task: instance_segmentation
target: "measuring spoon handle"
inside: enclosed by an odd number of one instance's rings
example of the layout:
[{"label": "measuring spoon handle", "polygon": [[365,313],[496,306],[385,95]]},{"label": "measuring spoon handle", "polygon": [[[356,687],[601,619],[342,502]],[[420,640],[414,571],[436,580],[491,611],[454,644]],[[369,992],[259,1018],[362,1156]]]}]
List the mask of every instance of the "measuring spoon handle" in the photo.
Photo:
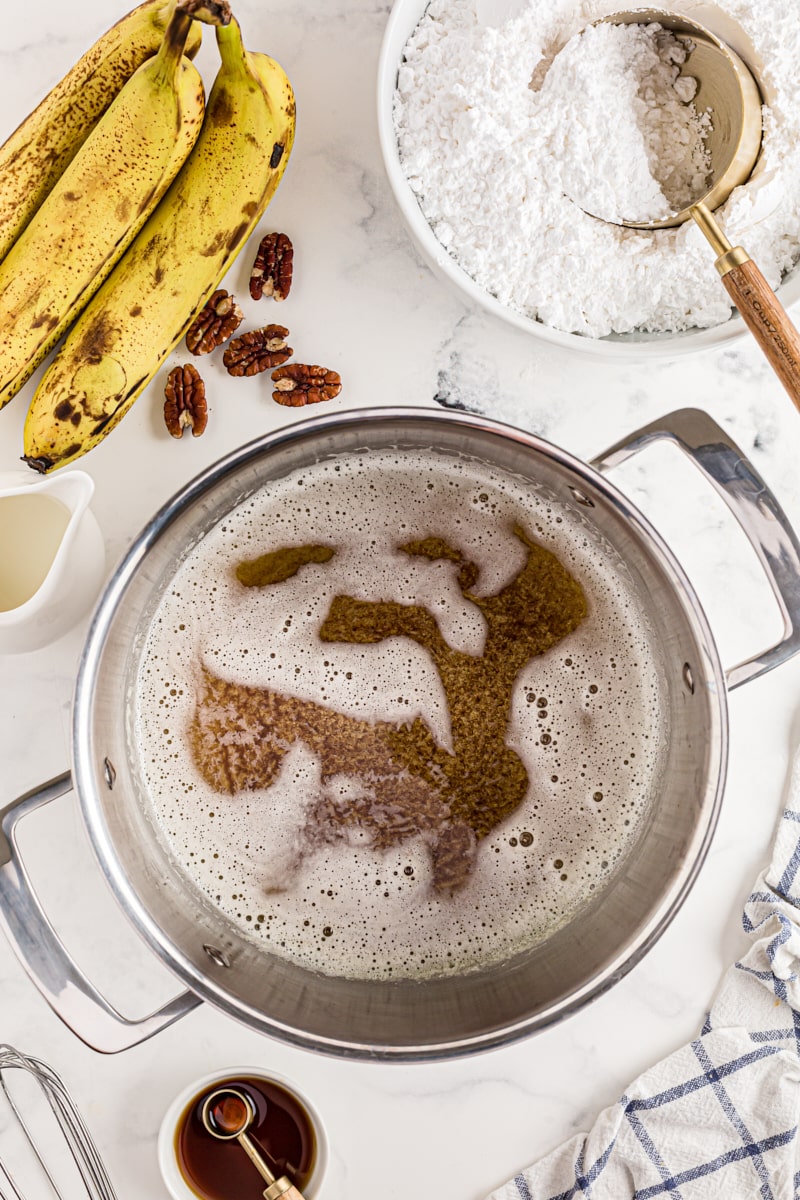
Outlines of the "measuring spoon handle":
[{"label": "measuring spoon handle", "polygon": [[715,266],[729,295],[796,407],[800,410],[800,336],[760,270],[743,247],[732,245],[711,211],[705,203],[699,202],[689,209],[691,216],[717,255]]},{"label": "measuring spoon handle", "polygon": [[237,1140],[246,1152],[251,1161],[268,1184],[267,1188],[262,1193],[264,1200],[304,1200],[303,1196],[286,1175],[276,1178],[266,1163],[260,1151],[246,1132],[242,1132],[237,1135]]},{"label": "measuring spoon handle", "polygon": [[722,282],[744,321],[758,342],[763,352],[797,408],[800,409],[800,336],[755,262],[747,259],[730,267],[722,276]]},{"label": "measuring spoon handle", "polygon": [[303,1196],[293,1184],[291,1184],[286,1176],[282,1176],[269,1186],[263,1193],[264,1200],[304,1200]]}]

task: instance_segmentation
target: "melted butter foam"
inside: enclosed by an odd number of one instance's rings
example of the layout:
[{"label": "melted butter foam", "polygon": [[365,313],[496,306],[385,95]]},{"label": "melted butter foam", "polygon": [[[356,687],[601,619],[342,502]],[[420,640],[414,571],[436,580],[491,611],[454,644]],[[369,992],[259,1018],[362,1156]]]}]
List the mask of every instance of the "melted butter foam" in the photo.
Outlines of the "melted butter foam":
[{"label": "melted butter foam", "polygon": [[[600,888],[633,839],[658,777],[664,736],[659,661],[626,570],[576,512],[529,484],[485,466],[429,453],[376,452],[325,462],[265,487],[212,530],[181,567],[148,629],[137,680],[136,741],[140,766],[158,823],[174,857],[216,906],[266,948],[314,969],[350,977],[424,976],[485,965],[548,936]],[[271,785],[222,795],[208,784],[193,760],[191,735],[206,672],[230,686],[229,695],[264,688],[296,705],[321,705],[359,721],[407,726],[420,720],[444,753],[453,752],[453,729],[443,684],[428,651],[408,636],[391,636],[372,645],[319,640],[337,595],[426,608],[452,649],[478,658],[485,650],[488,625],[475,599],[495,596],[526,568],[527,550],[514,525],[558,558],[588,597],[588,615],[569,634],[519,669],[513,688],[505,745],[524,765],[529,784],[520,805],[478,842],[468,875],[451,894],[437,890],[430,843],[418,829],[389,844],[364,823],[349,823],[336,838],[309,836],[322,812],[357,811],[365,786],[357,771],[325,776],[312,737],[285,739]],[[282,548],[322,543],[336,549],[267,587],[242,586],[236,567]],[[410,556],[399,547],[435,536],[481,570],[470,601],[458,583],[459,561]],[[224,721],[224,738],[246,738],[233,704]]]}]

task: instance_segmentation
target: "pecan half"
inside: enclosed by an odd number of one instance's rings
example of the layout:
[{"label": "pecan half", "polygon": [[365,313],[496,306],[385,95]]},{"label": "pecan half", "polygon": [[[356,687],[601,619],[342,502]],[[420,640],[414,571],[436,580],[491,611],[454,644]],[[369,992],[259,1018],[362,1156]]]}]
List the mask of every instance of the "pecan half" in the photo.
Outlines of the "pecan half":
[{"label": "pecan half", "polygon": [[243,312],[226,290],[221,289],[215,291],[193,322],[186,334],[186,345],[190,352],[196,355],[207,354],[229,339],[243,320]]},{"label": "pecan half", "polygon": [[287,406],[298,407],[331,399],[340,394],[342,383],[338,373],[319,366],[295,363],[280,367],[271,374],[275,387],[272,396],[277,403]]},{"label": "pecan half", "polygon": [[194,437],[200,436],[206,428],[208,415],[204,383],[197,370],[191,363],[174,367],[169,375],[165,390],[164,419],[169,433],[176,438],[181,438],[185,428],[190,428]]},{"label": "pecan half", "polygon": [[262,329],[248,332],[234,339],[226,349],[223,355],[223,363],[230,374],[234,376],[251,376],[285,363],[293,354],[292,348],[287,345],[288,329],[278,325],[269,325]]},{"label": "pecan half", "polygon": [[287,297],[291,287],[293,275],[293,246],[288,236],[282,233],[273,232],[265,236],[260,243],[251,273],[250,284],[250,295],[256,301],[265,296],[281,301]]}]

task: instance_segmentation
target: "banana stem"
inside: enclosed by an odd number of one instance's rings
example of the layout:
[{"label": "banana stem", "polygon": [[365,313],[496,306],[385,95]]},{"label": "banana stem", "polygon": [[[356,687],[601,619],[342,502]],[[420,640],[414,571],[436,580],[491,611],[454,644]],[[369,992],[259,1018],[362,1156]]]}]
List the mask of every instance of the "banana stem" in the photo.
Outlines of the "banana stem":
[{"label": "banana stem", "polygon": [[228,0],[179,0],[171,17],[158,52],[158,66],[162,74],[168,79],[174,78],[182,58],[192,21],[197,20],[220,27],[228,24],[233,19]]},{"label": "banana stem", "polygon": [[229,24],[232,19],[232,12],[228,0],[180,0],[180,7],[192,18],[211,25],[222,26]]},{"label": "banana stem", "polygon": [[192,17],[186,12],[182,6],[178,6],[172,14],[157,55],[157,69],[164,78],[170,81],[174,79],[181,61],[188,36],[192,23]]},{"label": "banana stem", "polygon": [[247,61],[247,53],[244,46],[238,22],[234,17],[229,24],[218,26],[215,31],[219,51],[223,66],[227,71],[237,74],[251,74]]}]

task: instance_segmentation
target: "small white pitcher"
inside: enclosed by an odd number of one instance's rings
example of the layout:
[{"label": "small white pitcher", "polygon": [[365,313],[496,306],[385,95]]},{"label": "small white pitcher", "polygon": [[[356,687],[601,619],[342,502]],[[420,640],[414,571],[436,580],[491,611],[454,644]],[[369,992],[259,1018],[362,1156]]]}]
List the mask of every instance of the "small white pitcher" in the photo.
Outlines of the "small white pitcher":
[{"label": "small white pitcher", "polygon": [[0,474],[0,655],[38,650],[72,628],[96,598],[105,576],[105,554],[102,533],[88,506],[95,488],[92,479],[83,471],[75,470],[38,480],[21,471]]}]

